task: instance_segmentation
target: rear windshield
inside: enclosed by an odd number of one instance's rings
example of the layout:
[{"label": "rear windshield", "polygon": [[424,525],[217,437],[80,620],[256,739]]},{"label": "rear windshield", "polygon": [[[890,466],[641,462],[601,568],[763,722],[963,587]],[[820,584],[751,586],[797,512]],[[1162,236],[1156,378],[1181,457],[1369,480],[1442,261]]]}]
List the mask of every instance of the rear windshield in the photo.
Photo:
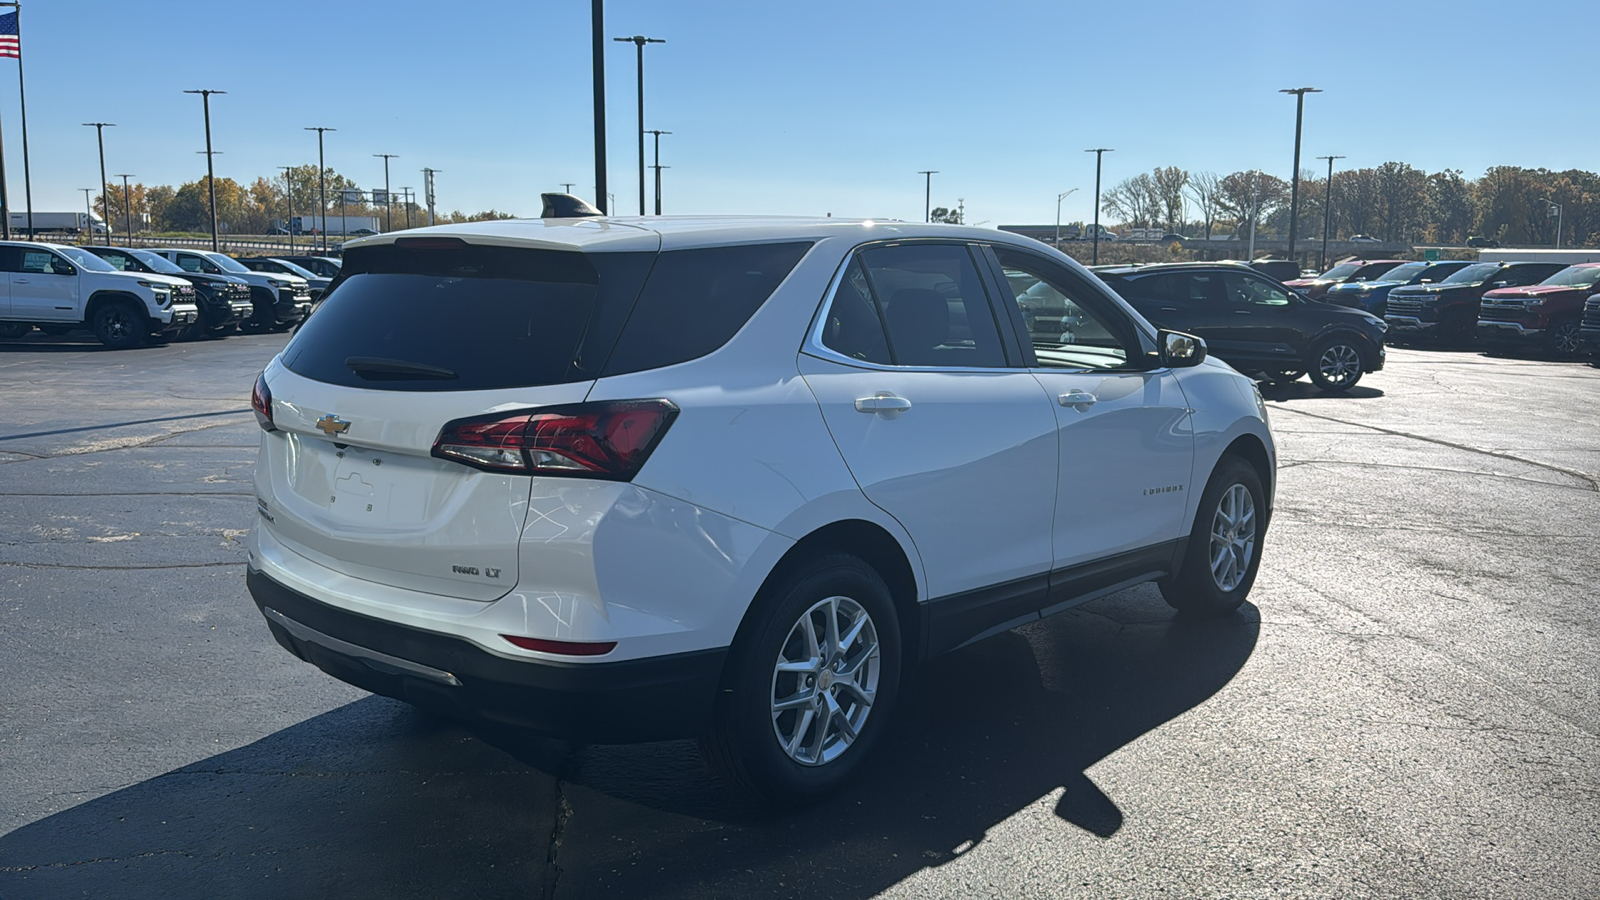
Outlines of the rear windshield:
[{"label": "rear windshield", "polygon": [[1427,268],[1427,263],[1409,263],[1394,268],[1382,274],[1375,280],[1388,281],[1398,281],[1407,282],[1419,275]]},{"label": "rear windshield", "polygon": [[316,381],[369,389],[411,391],[488,390],[576,382],[689,360],[719,348],[746,322],[810,244],[742,246],[654,253],[589,253],[474,246],[421,250],[388,245],[350,250],[340,279],[282,353],[288,369]]},{"label": "rear windshield", "polygon": [[1318,280],[1331,279],[1344,279],[1355,273],[1361,267],[1357,264],[1351,263],[1337,265],[1318,276]]}]

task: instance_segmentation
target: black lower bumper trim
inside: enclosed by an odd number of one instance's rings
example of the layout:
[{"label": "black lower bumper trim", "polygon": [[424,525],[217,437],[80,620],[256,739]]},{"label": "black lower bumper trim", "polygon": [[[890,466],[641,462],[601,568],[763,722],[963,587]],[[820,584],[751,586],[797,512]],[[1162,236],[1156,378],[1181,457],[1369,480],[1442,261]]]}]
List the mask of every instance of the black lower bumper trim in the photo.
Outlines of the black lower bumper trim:
[{"label": "black lower bumper trim", "polygon": [[[491,654],[465,640],[343,611],[295,591],[252,568],[247,572],[247,585],[277,642],[334,677],[369,691],[447,713],[469,713],[563,739],[599,743],[627,743],[699,736],[708,728],[727,649],[711,650],[619,662],[571,663],[512,659]],[[451,686],[432,673],[446,673],[459,683]],[[277,618],[292,620],[288,628]]]}]

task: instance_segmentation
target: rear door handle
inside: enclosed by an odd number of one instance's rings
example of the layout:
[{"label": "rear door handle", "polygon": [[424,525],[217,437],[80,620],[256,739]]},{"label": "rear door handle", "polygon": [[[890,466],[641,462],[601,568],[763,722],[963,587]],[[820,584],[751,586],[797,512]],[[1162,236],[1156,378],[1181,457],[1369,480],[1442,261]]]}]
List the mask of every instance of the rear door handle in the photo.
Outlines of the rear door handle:
[{"label": "rear door handle", "polygon": [[1249,315],[1251,311],[1247,309],[1237,309],[1232,312],[1237,315]]},{"label": "rear door handle", "polygon": [[1076,389],[1074,389],[1066,393],[1059,395],[1058,400],[1059,404],[1064,407],[1071,407],[1081,412],[1098,402],[1097,396],[1091,393]]},{"label": "rear door handle", "polygon": [[14,278],[12,283],[21,283],[25,284],[27,283],[31,283],[29,279],[18,278]]},{"label": "rear door handle", "polygon": [[854,401],[856,410],[865,413],[882,415],[886,418],[890,418],[910,409],[912,405],[909,400],[885,391],[881,391],[870,397],[859,398]]}]

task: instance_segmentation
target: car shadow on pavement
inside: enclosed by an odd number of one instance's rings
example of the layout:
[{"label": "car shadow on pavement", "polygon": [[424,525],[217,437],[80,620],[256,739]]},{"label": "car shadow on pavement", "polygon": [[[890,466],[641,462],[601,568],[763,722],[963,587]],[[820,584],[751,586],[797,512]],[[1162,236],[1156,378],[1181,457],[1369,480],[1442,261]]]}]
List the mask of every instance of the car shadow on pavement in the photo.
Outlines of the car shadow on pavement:
[{"label": "car shadow on pavement", "polygon": [[579,747],[482,724],[462,726],[379,697],[356,701],[257,741],[57,812],[0,837],[0,896],[234,897],[769,896],[869,897],[923,870],[943,865],[981,843],[991,829],[1043,801],[1045,828],[1080,829],[1103,840],[1117,835],[1126,813],[1085,774],[1093,764],[1200,704],[1228,683],[1253,653],[1261,623],[1253,605],[1223,620],[1193,621],[1174,616],[1147,585],[951,653],[929,669],[906,702],[878,761],[840,795],[801,812],[774,812],[737,798],[710,775],[690,742]]},{"label": "car shadow on pavement", "polygon": [[1257,382],[1258,387],[1264,399],[1274,401],[1288,401],[1318,399],[1373,399],[1385,396],[1381,389],[1364,386],[1359,384],[1342,392],[1330,392],[1324,391],[1308,381],[1297,381],[1288,383]]}]

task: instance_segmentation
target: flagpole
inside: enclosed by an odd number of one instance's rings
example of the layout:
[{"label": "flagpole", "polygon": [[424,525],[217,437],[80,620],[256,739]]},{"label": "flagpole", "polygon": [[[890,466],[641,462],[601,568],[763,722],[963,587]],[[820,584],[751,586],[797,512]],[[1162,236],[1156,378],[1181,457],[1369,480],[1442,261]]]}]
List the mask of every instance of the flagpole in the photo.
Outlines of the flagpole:
[{"label": "flagpole", "polygon": [[31,199],[31,179],[27,131],[25,91],[23,75],[23,61],[20,36],[20,2],[11,4],[17,9],[19,88],[21,128],[24,169],[25,195],[28,231],[31,238],[34,234],[33,211]]},{"label": "flagpole", "polygon": [[11,240],[9,198],[7,188],[3,143],[3,130],[0,130],[0,239]]}]

